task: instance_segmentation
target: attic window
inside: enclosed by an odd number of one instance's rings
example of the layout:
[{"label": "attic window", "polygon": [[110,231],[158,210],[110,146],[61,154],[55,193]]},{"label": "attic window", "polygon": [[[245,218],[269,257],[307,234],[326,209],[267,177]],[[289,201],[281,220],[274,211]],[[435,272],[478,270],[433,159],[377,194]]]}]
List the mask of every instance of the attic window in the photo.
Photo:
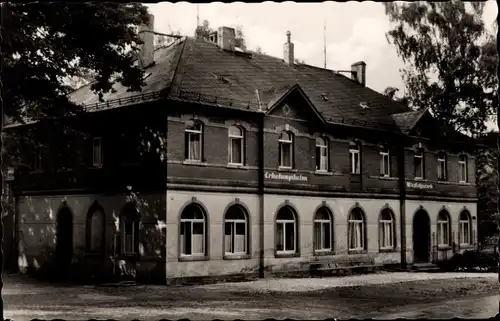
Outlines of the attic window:
[{"label": "attic window", "polygon": [[325,93],[324,93],[320,95],[323,99],[325,101],[329,101],[329,100]]},{"label": "attic window", "polygon": [[151,76],[152,73],[146,73],[148,74],[144,74],[143,79],[144,80],[148,78],[150,76]]},{"label": "attic window", "polygon": [[360,107],[364,109],[368,109],[369,107],[367,103],[368,102],[360,102]]}]

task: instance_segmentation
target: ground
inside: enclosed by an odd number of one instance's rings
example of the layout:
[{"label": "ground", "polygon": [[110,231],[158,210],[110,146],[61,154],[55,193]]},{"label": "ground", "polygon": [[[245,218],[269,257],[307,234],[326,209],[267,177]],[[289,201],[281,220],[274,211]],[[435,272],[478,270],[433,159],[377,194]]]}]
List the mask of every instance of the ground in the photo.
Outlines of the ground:
[{"label": "ground", "polygon": [[38,282],[15,276],[5,276],[3,293],[5,317],[18,321],[36,318],[49,319],[58,318],[72,320],[105,319],[109,318],[130,320],[135,318],[143,320],[164,318],[173,319],[187,318],[200,320],[223,319],[263,319],[267,318],[322,319],[333,317],[338,318],[418,318],[422,317],[437,318],[466,317],[486,318],[496,316],[499,306],[498,275],[489,273],[417,273],[400,272],[396,273],[383,273],[344,277],[289,279],[265,279],[251,282],[227,283],[199,286],[153,286],[145,285],[124,287],[108,286],[59,286]]}]

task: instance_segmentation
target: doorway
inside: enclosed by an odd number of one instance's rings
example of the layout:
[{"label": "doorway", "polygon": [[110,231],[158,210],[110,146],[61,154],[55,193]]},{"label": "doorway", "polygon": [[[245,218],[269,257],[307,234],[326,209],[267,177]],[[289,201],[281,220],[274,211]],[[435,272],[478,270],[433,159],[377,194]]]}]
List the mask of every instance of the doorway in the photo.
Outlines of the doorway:
[{"label": "doorway", "polygon": [[69,208],[65,206],[59,212],[57,216],[56,235],[56,247],[55,251],[56,265],[55,271],[57,279],[66,279],[70,276],[72,259],[73,257],[73,216]]},{"label": "doorway", "polygon": [[426,211],[420,209],[415,215],[413,221],[413,243],[414,263],[428,263],[430,260],[430,234],[431,232],[430,219]]}]

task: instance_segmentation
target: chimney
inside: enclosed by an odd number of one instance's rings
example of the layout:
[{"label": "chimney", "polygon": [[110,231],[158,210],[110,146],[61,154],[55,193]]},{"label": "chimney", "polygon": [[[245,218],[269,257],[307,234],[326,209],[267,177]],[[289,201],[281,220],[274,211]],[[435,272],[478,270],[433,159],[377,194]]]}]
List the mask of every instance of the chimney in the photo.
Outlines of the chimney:
[{"label": "chimney", "polygon": [[149,18],[150,20],[148,25],[143,25],[139,26],[139,37],[143,43],[140,50],[139,57],[139,61],[141,68],[146,68],[150,66],[154,63],[154,16],[149,13]]},{"label": "chimney", "polygon": [[294,45],[291,41],[291,33],[292,32],[288,31],[286,33],[287,38],[287,42],[285,43],[283,48],[284,52],[284,61],[289,65],[294,65]]},{"label": "chimney", "polygon": [[234,28],[226,27],[222,26],[224,27],[219,27],[217,37],[217,44],[219,48],[225,50],[230,51],[234,51],[235,45],[235,30]]},{"label": "chimney", "polygon": [[366,63],[362,61],[358,61],[360,62],[353,63],[351,66],[352,75],[352,79],[357,81],[359,83],[364,86],[366,85]]}]

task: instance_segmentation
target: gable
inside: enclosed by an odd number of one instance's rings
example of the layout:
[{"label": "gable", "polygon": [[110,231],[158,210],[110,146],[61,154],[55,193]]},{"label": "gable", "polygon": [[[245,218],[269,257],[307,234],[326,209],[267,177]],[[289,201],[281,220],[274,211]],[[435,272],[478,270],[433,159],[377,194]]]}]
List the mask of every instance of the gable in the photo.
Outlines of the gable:
[{"label": "gable", "polygon": [[268,109],[267,114],[269,115],[283,117],[285,118],[302,120],[314,122],[324,122],[322,115],[318,112],[306,95],[297,84],[290,89],[289,90],[270,99],[267,105]]}]

